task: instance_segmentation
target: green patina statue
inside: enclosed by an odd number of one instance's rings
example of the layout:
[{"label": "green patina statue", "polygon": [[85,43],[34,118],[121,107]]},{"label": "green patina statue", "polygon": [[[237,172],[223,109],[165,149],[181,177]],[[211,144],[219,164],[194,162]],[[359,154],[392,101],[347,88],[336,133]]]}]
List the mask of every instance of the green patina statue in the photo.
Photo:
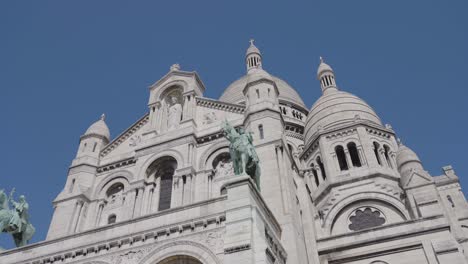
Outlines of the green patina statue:
[{"label": "green patina statue", "polygon": [[229,145],[231,160],[233,161],[234,173],[236,175],[248,174],[254,181],[256,185],[258,190],[260,190],[260,172],[259,159],[253,145],[253,139],[251,133],[246,133],[241,127],[238,131],[231,125],[226,121],[224,121],[222,126],[225,136],[230,143],[230,147]]},{"label": "green patina statue", "polygon": [[[4,190],[0,190],[0,231],[12,234],[15,243],[17,247],[25,246],[32,237],[35,232],[35,229],[29,221],[29,214],[28,216],[29,205],[26,200],[24,195],[20,195],[18,202],[14,201],[13,197],[14,189],[13,189],[8,198]],[[9,209],[9,205],[8,202],[10,202],[15,209]]]}]

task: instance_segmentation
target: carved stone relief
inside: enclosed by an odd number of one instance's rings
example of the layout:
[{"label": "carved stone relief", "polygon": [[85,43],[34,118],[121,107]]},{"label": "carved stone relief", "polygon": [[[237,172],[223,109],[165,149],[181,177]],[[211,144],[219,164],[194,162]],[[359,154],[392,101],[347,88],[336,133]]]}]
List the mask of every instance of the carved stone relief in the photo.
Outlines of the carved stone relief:
[{"label": "carved stone relief", "polygon": [[353,231],[358,231],[364,229],[375,227],[385,224],[386,221],[384,216],[378,209],[370,207],[362,207],[364,208],[359,208],[354,211],[349,218],[349,229]]}]

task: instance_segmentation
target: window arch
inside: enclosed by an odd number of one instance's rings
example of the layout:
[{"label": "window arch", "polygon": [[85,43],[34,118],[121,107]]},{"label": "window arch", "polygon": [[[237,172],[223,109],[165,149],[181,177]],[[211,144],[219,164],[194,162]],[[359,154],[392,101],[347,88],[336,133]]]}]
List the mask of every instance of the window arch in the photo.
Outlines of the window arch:
[{"label": "window arch", "polygon": [[393,167],[390,156],[390,147],[388,145],[384,145],[384,154],[386,159],[389,166],[389,167],[393,168]]},{"label": "window arch", "polygon": [[323,180],[325,180],[327,176],[326,175],[326,174],[323,162],[322,163],[321,159],[319,155],[316,159],[316,161],[319,167],[322,174],[322,175]]},{"label": "window arch", "polygon": [[106,196],[109,197],[111,197],[115,195],[120,192],[123,192],[124,190],[124,185],[122,183],[118,182],[109,187],[108,190],[106,192]]},{"label": "window arch", "polygon": [[355,167],[360,167],[362,166],[359,155],[357,147],[355,143],[353,142],[351,142],[347,144],[347,146],[351,159],[352,165]]},{"label": "window arch", "polygon": [[117,217],[115,214],[110,214],[112,215],[109,215],[108,219],[107,223],[108,221],[108,224],[112,224],[116,223]]},{"label": "window arch", "polygon": [[172,157],[167,156],[158,159],[149,166],[147,170],[147,176],[154,175],[154,179],[160,178],[159,191],[159,200],[157,206],[159,211],[168,209],[171,207],[172,193],[173,178],[175,171],[177,167],[177,161]]},{"label": "window arch", "polygon": [[348,165],[346,159],[346,155],[343,146],[340,145],[335,147],[335,151],[338,161],[341,172],[342,171],[348,170]]},{"label": "window arch", "polygon": [[311,166],[312,172],[316,186],[319,186],[319,179],[317,171],[315,168],[315,164],[312,163]]},{"label": "window arch", "polygon": [[379,154],[379,150],[380,146],[377,142],[373,142],[374,153],[377,161],[379,165],[382,165]]}]

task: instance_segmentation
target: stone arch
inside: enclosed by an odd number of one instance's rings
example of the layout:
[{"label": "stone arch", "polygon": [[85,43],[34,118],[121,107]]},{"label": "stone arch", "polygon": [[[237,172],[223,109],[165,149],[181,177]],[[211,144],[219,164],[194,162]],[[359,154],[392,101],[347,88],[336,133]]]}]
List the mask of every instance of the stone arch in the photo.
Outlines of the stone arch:
[{"label": "stone arch", "polygon": [[155,93],[154,98],[155,101],[162,101],[165,96],[169,93],[170,93],[172,89],[176,88],[181,90],[182,94],[188,91],[189,84],[186,81],[182,80],[175,80],[165,84],[165,85],[159,88],[158,89]]},{"label": "stone arch", "polygon": [[339,216],[340,216],[344,209],[348,208],[354,204],[358,202],[365,201],[369,201],[372,205],[372,201],[376,201],[381,202],[391,207],[402,216],[404,220],[411,218],[406,211],[404,204],[396,197],[392,196],[388,194],[377,192],[360,192],[362,193],[353,194],[346,197],[339,201],[330,208],[329,212],[325,214],[324,221],[324,226],[328,231],[331,234],[334,224]]},{"label": "stone arch", "polygon": [[199,157],[198,166],[199,170],[203,170],[212,169],[211,167],[210,169],[211,164],[208,159],[211,159],[215,157],[226,149],[226,152],[229,152],[229,142],[225,141],[224,141],[211,145],[207,150],[203,152],[200,158]]},{"label": "stone arch", "polygon": [[152,163],[161,158],[166,156],[174,158],[179,166],[183,166],[184,162],[184,157],[180,152],[176,150],[171,149],[169,150],[165,150],[161,152],[153,154],[148,158],[147,159],[140,168],[137,179],[145,179],[146,175],[146,172],[148,168]]},{"label": "stone arch", "polygon": [[171,257],[176,256],[187,256],[195,259],[199,261],[204,264],[221,264],[221,262],[211,250],[205,246],[199,243],[191,241],[183,241],[173,241],[155,248],[151,253],[141,260],[140,264],[158,264],[163,261]]},{"label": "stone arch", "polygon": [[108,175],[103,179],[102,179],[96,187],[93,196],[96,198],[103,198],[104,190],[114,184],[119,182],[123,184],[125,190],[128,190],[130,183],[133,179],[134,177],[132,173],[126,170],[121,170],[123,171],[117,171],[112,173]]}]

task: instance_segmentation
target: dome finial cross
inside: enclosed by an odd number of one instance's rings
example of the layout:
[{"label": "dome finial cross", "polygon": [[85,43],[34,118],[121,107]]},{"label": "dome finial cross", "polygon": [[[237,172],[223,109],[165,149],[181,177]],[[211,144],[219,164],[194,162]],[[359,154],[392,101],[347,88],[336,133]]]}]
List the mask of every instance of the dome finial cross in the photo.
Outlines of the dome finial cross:
[{"label": "dome finial cross", "polygon": [[320,62],[323,63],[324,63],[324,60],[322,56],[318,57],[320,58]]},{"label": "dome finial cross", "polygon": [[105,117],[105,113],[103,113],[100,118],[100,119],[104,121],[106,116]]},{"label": "dome finial cross", "polygon": [[254,46],[254,39],[250,39],[249,41],[251,46]]}]

